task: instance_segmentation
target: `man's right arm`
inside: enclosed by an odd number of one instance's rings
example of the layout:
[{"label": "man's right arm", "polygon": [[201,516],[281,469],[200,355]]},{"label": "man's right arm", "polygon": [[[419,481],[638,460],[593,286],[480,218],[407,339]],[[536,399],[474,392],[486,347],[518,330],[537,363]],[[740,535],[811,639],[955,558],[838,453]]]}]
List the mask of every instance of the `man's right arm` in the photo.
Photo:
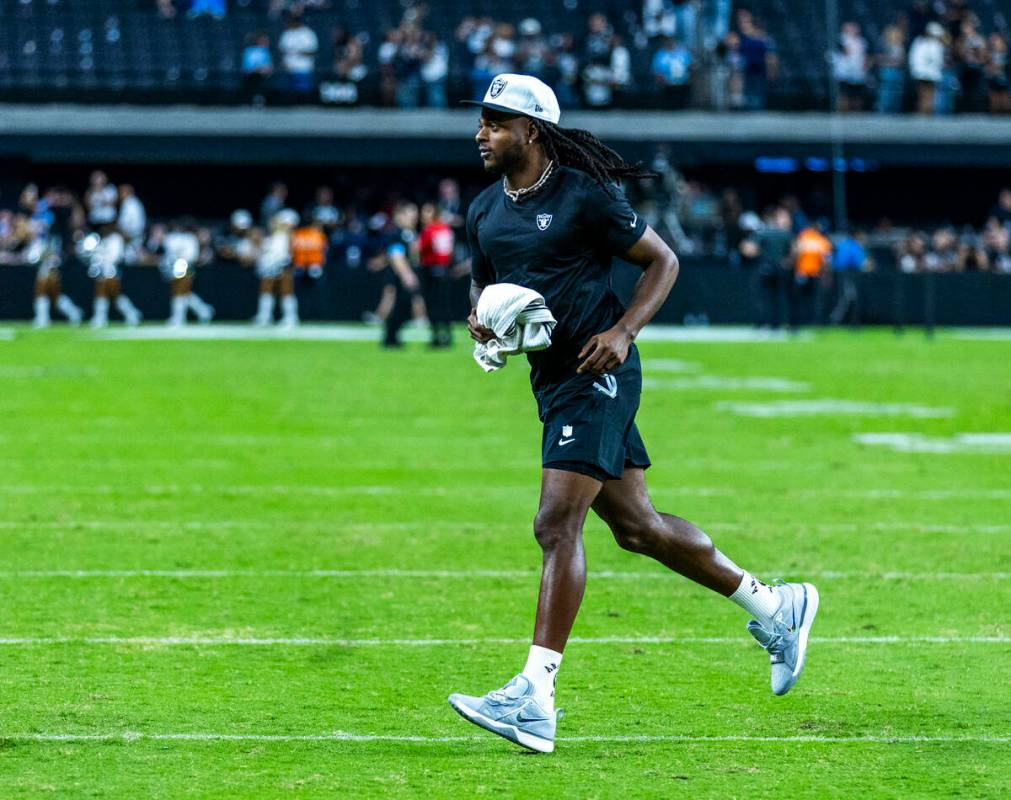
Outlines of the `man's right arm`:
[{"label": "man's right arm", "polygon": [[481,295],[486,285],[494,281],[490,265],[481,249],[477,234],[474,208],[473,204],[468,214],[466,226],[471,256],[471,278],[470,295],[471,309],[468,319],[468,327],[471,337],[476,341],[484,343],[494,338],[494,331],[479,324],[477,320],[477,306]]}]

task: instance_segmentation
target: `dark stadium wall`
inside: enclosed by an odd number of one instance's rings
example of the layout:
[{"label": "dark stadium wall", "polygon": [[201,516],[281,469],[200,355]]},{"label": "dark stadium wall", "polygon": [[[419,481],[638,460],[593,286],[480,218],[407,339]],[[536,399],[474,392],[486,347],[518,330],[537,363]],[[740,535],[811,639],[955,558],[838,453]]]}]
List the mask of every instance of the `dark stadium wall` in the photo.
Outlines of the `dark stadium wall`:
[{"label": "dark stadium wall", "polygon": [[[859,275],[861,319],[866,324],[922,324],[926,318],[926,301],[931,288],[936,302],[936,325],[1011,325],[1011,281],[1005,276],[984,273],[913,275],[885,271]],[[757,321],[754,275],[711,260],[684,258],[678,283],[655,321],[667,324],[752,324]],[[362,270],[333,268],[315,285],[297,281],[301,317],[306,321],[357,321],[377,304],[382,287],[382,276]],[[253,270],[230,264],[213,264],[199,270],[194,291],[216,308],[218,320],[249,321],[256,311],[257,281]],[[157,268],[150,267],[126,267],[122,286],[149,322],[165,321],[169,313],[169,291]],[[31,316],[34,268],[11,266],[0,268],[0,319],[28,320]],[[64,290],[90,314],[93,288],[83,265],[72,261],[63,268]],[[618,263],[614,284],[618,295],[627,300],[639,274],[635,267]],[[455,316],[462,322],[468,311],[468,279],[462,277],[454,287]],[[829,309],[835,298],[834,289],[826,287],[821,308]]]}]

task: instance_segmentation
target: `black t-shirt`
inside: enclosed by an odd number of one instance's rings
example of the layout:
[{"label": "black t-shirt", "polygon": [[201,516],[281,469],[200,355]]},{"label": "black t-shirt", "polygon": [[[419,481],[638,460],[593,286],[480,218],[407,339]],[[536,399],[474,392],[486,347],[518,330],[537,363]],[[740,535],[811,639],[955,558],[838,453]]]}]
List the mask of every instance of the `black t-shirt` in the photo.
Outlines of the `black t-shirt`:
[{"label": "black t-shirt", "polygon": [[592,336],[613,327],[625,311],[611,287],[612,256],[624,254],[645,233],[646,223],[631,207],[617,184],[613,185],[613,198],[591,176],[579,170],[561,166],[540,191],[516,203],[505,194],[500,180],[485,190],[471,204],[466,221],[472,256],[472,278],[479,286],[509,282],[540,292],[557,321],[550,348],[527,355],[532,368],[531,381],[535,391],[560,382],[575,374],[578,353]]}]

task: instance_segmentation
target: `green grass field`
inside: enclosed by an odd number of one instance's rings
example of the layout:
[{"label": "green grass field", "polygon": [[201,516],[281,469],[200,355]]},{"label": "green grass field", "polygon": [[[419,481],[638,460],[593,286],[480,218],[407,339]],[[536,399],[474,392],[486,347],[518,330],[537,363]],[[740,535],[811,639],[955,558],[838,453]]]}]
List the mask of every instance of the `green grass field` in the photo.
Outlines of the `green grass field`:
[{"label": "green grass field", "polygon": [[[1011,460],[1007,439],[956,435],[1011,433],[1011,342],[840,332],[789,342],[645,342],[641,346],[649,382],[638,421],[655,464],[648,474],[656,506],[700,523],[732,558],[762,577],[806,577],[820,586],[822,606],[803,679],[786,698],[770,695],[767,657],[746,634],[744,612],[654,564],[618,549],[598,520],[587,524],[588,592],[557,685],[565,715],[554,755],[534,756],[466,724],[445,703],[450,691],[479,694],[502,684],[522,667],[532,626],[540,556],[530,530],[537,500],[540,432],[523,362],[484,376],[461,341],[452,353],[429,353],[418,343],[391,354],[366,341],[109,341],[81,332],[14,327],[0,349],[0,797],[577,797],[1008,797],[1011,783]],[[854,440],[866,433],[920,434],[896,448]]]}]

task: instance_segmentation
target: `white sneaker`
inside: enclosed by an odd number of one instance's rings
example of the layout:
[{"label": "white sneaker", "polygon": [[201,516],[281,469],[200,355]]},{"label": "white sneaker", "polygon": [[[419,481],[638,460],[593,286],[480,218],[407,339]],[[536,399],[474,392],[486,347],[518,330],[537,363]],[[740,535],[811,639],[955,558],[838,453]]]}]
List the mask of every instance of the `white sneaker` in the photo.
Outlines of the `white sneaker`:
[{"label": "white sneaker", "polygon": [[751,620],[747,626],[748,631],[769,654],[771,666],[771,687],[775,695],[784,695],[795,685],[804,667],[809,633],[819,606],[819,593],[811,583],[785,583],[780,581],[775,584],[784,597],[781,606],[773,619],[772,630],[765,628],[757,620]]}]

